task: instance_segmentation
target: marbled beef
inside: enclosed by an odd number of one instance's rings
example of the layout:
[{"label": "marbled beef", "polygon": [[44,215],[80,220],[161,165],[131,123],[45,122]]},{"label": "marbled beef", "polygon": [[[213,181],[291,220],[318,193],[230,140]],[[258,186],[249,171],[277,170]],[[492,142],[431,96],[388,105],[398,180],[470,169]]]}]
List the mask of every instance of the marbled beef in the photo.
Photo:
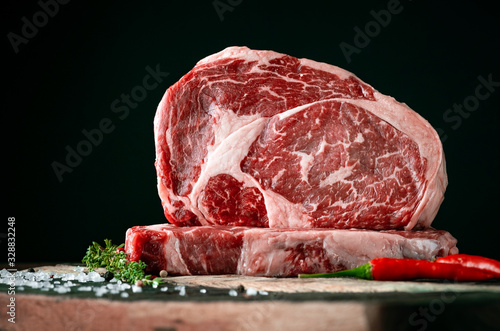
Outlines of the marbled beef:
[{"label": "marbled beef", "polygon": [[134,261],[141,260],[147,264],[147,272],[157,274],[163,269],[174,275],[205,275],[232,274],[254,276],[291,277],[303,273],[315,273],[332,272],[356,267],[376,257],[430,259],[457,253],[456,240],[448,232],[430,229],[419,231],[408,231],[386,230],[380,231],[353,229],[274,229],[247,227],[200,226],[192,227],[178,227],[167,224],[146,226],[135,226],[127,231],[125,249],[129,258]]},{"label": "marbled beef", "polygon": [[409,229],[429,227],[440,206],[447,183],[442,145],[437,134],[428,122],[404,104],[378,92],[351,73],[335,66],[268,51],[257,51],[242,47],[231,47],[198,62],[193,69],[167,90],[158,108],[154,122],[158,184],[159,193],[168,221],[178,226],[217,225],[280,228],[322,228]]}]

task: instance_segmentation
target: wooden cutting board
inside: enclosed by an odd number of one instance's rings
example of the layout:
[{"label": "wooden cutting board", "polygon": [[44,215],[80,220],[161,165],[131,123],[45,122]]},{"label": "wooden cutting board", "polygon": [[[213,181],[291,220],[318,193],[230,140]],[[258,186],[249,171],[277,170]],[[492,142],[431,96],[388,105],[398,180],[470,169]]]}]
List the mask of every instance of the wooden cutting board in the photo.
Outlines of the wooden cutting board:
[{"label": "wooden cutting board", "polygon": [[[16,291],[15,298],[17,310],[16,324],[9,323],[5,317],[0,320],[0,329],[13,330],[45,329],[58,330],[151,330],[159,331],[210,330],[377,330],[397,329],[402,330],[465,329],[472,323],[469,328],[492,329],[500,324],[500,282],[460,283],[433,281],[401,282],[369,281],[347,278],[325,279],[273,278],[229,275],[212,276],[184,276],[168,277],[166,283],[157,288],[144,287],[142,293],[131,293],[126,299],[116,294],[96,297],[94,292],[81,292],[74,287],[70,293],[60,294],[36,289]],[[34,269],[60,273],[74,272],[74,266],[66,265],[38,267]],[[12,296],[7,295],[7,287],[3,284],[0,288],[0,304],[5,307]],[[92,283],[96,286],[103,286],[108,283]]]},{"label": "wooden cutting board", "polygon": [[[427,293],[456,292],[462,293],[475,292],[500,293],[500,282],[495,281],[475,283],[471,282],[433,281],[372,281],[349,278],[310,278],[306,279],[292,278],[276,278],[230,275],[211,275],[207,276],[172,276],[167,278],[169,283],[180,286],[203,287],[208,287],[220,289],[246,289],[251,288],[261,291],[284,293],[340,293],[344,294],[367,293]],[[43,266],[35,269],[49,272],[66,273],[71,272],[76,273],[73,265],[60,264],[53,266]],[[97,270],[102,273],[106,270]]]}]

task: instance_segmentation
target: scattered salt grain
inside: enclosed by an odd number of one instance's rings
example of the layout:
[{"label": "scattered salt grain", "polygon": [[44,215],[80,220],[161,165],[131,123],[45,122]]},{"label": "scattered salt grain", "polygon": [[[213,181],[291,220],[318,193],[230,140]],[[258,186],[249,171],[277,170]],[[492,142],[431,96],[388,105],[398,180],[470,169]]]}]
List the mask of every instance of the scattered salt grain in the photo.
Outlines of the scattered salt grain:
[{"label": "scattered salt grain", "polygon": [[41,288],[42,286],[43,285],[39,282],[33,281],[28,281],[27,283],[26,281],[24,285],[31,287],[35,289],[37,288]]},{"label": "scattered salt grain", "polygon": [[163,292],[167,292],[168,291],[168,287],[166,285],[164,288],[163,286],[160,290]]},{"label": "scattered salt grain", "polygon": [[15,279],[15,281],[14,282],[16,287],[19,286],[27,285],[28,282],[30,283],[34,282],[37,283],[34,281],[26,281],[28,280],[22,279]]},{"label": "scattered salt grain", "polygon": [[36,279],[36,277],[34,273],[28,272],[30,273],[27,273],[24,277],[25,280],[30,281],[35,281]]},{"label": "scattered salt grain", "polygon": [[89,272],[87,276],[88,276],[89,281],[94,282],[103,282],[105,279],[99,275],[99,273],[92,271],[93,272]]},{"label": "scattered salt grain", "polygon": [[200,289],[200,293],[206,293],[206,289]]},{"label": "scattered salt grain", "polygon": [[[40,270],[41,271],[37,271],[39,272],[34,273],[35,279],[38,281],[42,281],[49,280],[50,278],[49,274]],[[27,272],[26,274],[28,274]]]},{"label": "scattered salt grain", "polygon": [[71,281],[69,281],[65,283],[62,285],[66,287],[71,287],[77,285]]},{"label": "scattered salt grain", "polygon": [[102,287],[94,287],[95,295],[99,297],[102,297],[103,295],[104,294],[108,292],[108,291],[105,286],[100,286]]},{"label": "scattered salt grain", "polygon": [[141,286],[133,285],[132,286],[132,290],[134,293],[138,293],[142,292],[142,288]]},{"label": "scattered salt grain", "polygon": [[233,296],[237,296],[238,294],[238,292],[236,290],[232,289],[229,291],[229,295],[235,297]]},{"label": "scattered salt grain", "polygon": [[4,268],[4,270],[3,268],[0,272],[0,277],[3,278],[10,277],[11,275],[11,274],[8,270]]},{"label": "scattered salt grain", "polygon": [[43,288],[47,288],[50,289],[55,287],[54,284],[53,284],[49,281],[45,281],[41,283],[41,287]]},{"label": "scattered salt grain", "polygon": [[76,266],[73,270],[73,271],[78,272],[83,272],[84,268],[79,266]]},{"label": "scattered salt grain", "polygon": [[92,291],[92,287],[90,286],[81,286],[76,289],[79,291]]},{"label": "scattered salt grain", "polygon": [[80,282],[83,283],[87,282],[89,278],[87,277],[89,276],[82,272],[80,272],[76,275],[75,280]]},{"label": "scattered salt grain", "polygon": [[125,284],[120,284],[120,287],[122,290],[131,289],[131,285],[127,283],[123,283]]},{"label": "scattered salt grain", "polygon": [[258,292],[257,291],[255,288],[249,288],[246,290],[246,294],[252,296],[257,295]]},{"label": "scattered salt grain", "polygon": [[266,291],[259,291],[258,293],[261,295],[268,295],[268,292]]},{"label": "scattered salt grain", "polygon": [[127,292],[123,292],[119,295],[123,298],[125,298],[129,297],[129,294]]},{"label": "scattered salt grain", "polygon": [[76,276],[74,273],[66,273],[61,279],[62,281],[75,280]]},{"label": "scattered salt grain", "polygon": [[71,291],[72,290],[68,287],[63,286],[59,286],[59,287],[54,288],[54,291],[61,294],[67,293]]},{"label": "scattered salt grain", "polygon": [[174,290],[178,290],[179,291],[179,295],[181,296],[185,296],[186,292],[186,290],[185,286],[175,286]]}]

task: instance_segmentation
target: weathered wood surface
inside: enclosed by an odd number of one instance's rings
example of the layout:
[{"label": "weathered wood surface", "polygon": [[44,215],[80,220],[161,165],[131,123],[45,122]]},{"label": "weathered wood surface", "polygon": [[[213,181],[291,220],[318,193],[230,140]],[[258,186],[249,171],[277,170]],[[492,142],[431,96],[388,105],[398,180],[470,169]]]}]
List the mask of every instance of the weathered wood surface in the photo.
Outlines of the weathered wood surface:
[{"label": "weathered wood surface", "polygon": [[[466,283],[438,282],[381,282],[342,278],[326,279],[273,278],[221,275],[217,276],[188,276],[166,277],[167,283],[156,289],[147,286],[142,293],[132,293],[125,298],[115,295],[96,296],[94,292],[83,292],[75,290],[64,294],[34,290],[16,291],[16,324],[8,322],[8,315],[0,320],[0,330],[147,330],[158,331],[223,330],[358,330],[363,331],[394,330],[493,329],[500,324],[500,282]],[[60,273],[74,272],[74,266],[58,265],[35,267],[35,270]],[[0,305],[6,307],[12,296],[7,294],[6,285],[0,292]],[[247,295],[247,289],[266,292],[256,295]],[[185,295],[181,295],[177,287],[186,287]],[[237,290],[237,296],[229,295],[230,290]],[[168,287],[169,291],[161,291],[162,287]],[[106,286],[105,282],[94,285]]]},{"label": "weathered wood surface", "polygon": [[[483,292],[500,293],[500,282],[485,282],[479,283],[465,282],[417,281],[371,281],[348,278],[310,278],[306,279],[292,278],[277,278],[242,276],[231,275],[213,275],[209,276],[173,276],[166,279],[171,283],[186,286],[193,286],[210,287],[224,289],[236,289],[242,286],[246,289],[251,288],[261,291],[288,293],[393,293],[400,293],[404,292],[408,293],[443,292]],[[51,271],[61,273],[73,272],[74,266],[64,265],[56,265],[54,266],[46,266],[35,268],[37,270]],[[98,271],[104,272],[106,270],[103,269]]]}]

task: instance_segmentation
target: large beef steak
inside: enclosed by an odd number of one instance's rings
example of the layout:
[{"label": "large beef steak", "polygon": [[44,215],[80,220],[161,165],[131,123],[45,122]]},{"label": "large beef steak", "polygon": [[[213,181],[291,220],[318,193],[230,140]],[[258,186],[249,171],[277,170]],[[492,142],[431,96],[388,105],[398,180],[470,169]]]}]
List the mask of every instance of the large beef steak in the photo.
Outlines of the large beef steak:
[{"label": "large beef steak", "polygon": [[159,194],[168,221],[178,226],[217,225],[283,228],[328,228],[409,229],[429,227],[440,206],[447,183],[442,145],[437,134],[428,122],[406,105],[378,92],[351,73],[335,66],[268,51],[257,51],[242,47],[231,47],[199,61],[193,69],[167,90],[157,110],[154,123]]}]

